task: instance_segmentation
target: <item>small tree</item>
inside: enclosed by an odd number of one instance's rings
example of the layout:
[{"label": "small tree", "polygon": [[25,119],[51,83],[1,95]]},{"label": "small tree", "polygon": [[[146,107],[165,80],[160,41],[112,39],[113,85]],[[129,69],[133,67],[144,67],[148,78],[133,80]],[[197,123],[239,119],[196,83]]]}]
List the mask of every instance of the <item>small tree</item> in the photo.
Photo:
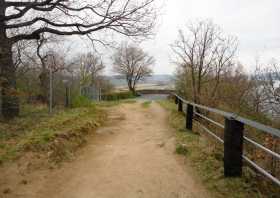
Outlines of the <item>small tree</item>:
[{"label": "small tree", "polygon": [[100,57],[90,52],[86,54],[82,54],[78,56],[76,61],[75,62],[79,65],[80,83],[81,86],[87,86],[96,84],[97,81],[102,72],[105,68],[105,66],[102,61]]},{"label": "small tree", "polygon": [[268,114],[276,118],[280,118],[280,83],[279,85],[280,77],[280,66],[279,62],[275,59],[273,59],[271,63],[266,66],[264,66],[260,65],[258,69],[257,69],[253,78],[256,84],[257,84],[256,89],[258,90],[259,94],[259,102],[259,106],[262,111],[263,112]]},{"label": "small tree", "polygon": [[133,45],[122,44],[120,48],[118,48],[112,59],[113,59],[113,70],[117,73],[121,75],[125,76],[128,86],[129,90],[134,94],[136,94],[136,87],[137,83],[145,77],[152,75],[152,71],[151,67],[155,62],[154,57],[150,56],[140,48]]}]

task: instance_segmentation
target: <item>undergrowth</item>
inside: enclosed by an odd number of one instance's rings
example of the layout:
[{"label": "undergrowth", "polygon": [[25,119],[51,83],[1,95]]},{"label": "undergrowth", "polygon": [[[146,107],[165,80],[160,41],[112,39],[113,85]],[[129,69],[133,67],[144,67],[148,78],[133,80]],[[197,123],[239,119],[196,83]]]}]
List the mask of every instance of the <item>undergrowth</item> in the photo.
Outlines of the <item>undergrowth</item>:
[{"label": "undergrowth", "polygon": [[125,92],[115,92],[104,94],[102,96],[102,100],[109,101],[116,101],[125,99],[129,99],[136,98],[136,94],[135,96],[132,92],[128,91],[123,91]]},{"label": "undergrowth", "polygon": [[84,96],[76,96],[78,97],[74,97],[74,98],[71,105],[72,105],[73,108],[84,107],[94,107],[95,103],[94,103],[88,98]]},{"label": "undergrowth", "polygon": [[188,160],[199,176],[207,188],[213,193],[214,197],[247,198],[247,197],[258,198],[279,197],[278,191],[272,192],[266,191],[264,186],[260,187],[257,180],[255,172],[248,167],[243,167],[243,177],[239,178],[225,178],[223,175],[223,147],[210,138],[198,133],[199,129],[194,127],[195,132],[189,131],[184,128],[185,124],[185,119],[183,115],[177,111],[176,105],[167,100],[165,101],[159,101],[160,105],[167,109],[170,113],[169,121],[171,126],[177,131],[176,134],[177,143],[176,152],[185,155]]}]

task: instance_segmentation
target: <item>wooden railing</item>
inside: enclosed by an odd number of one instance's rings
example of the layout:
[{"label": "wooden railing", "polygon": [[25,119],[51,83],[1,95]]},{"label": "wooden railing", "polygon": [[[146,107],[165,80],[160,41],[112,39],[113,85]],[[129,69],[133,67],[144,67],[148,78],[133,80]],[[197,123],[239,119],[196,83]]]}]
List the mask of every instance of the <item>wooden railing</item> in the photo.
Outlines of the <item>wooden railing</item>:
[{"label": "wooden railing", "polygon": [[[186,106],[185,114],[186,116],[186,128],[192,131],[193,127],[193,121],[195,116],[200,118],[224,130],[224,138],[222,138],[217,135],[198,121],[198,125],[206,132],[212,136],[218,141],[224,145],[224,177],[238,177],[242,176],[242,171],[243,161],[245,161],[256,170],[272,181],[280,187],[280,180],[276,177],[271,174],[248,157],[243,154],[243,141],[245,141],[273,156],[275,159],[280,160],[280,154],[275,152],[251,139],[245,136],[244,135],[244,126],[246,125],[252,127],[261,131],[269,134],[276,138],[280,138],[280,130],[273,128],[251,120],[244,118],[233,113],[226,112],[221,110],[197,104],[187,101],[181,97],[175,94],[171,94],[175,97],[175,102],[178,106],[178,111],[183,112],[183,104],[187,105]],[[224,119],[224,125],[206,116],[206,113],[201,113],[201,111],[212,113],[222,116]]]}]

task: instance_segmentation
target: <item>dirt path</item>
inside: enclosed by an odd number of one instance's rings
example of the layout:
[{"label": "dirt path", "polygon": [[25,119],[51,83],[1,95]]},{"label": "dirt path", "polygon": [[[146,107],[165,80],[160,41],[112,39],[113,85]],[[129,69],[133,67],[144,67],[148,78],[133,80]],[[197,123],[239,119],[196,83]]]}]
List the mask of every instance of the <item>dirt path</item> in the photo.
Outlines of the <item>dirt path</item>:
[{"label": "dirt path", "polygon": [[34,181],[26,185],[24,190],[15,197],[42,198],[194,198],[198,197],[205,198],[209,197],[208,193],[199,183],[194,181],[192,174],[192,170],[185,165],[181,157],[174,154],[174,138],[172,134],[172,129],[168,126],[167,119],[167,112],[156,103],[152,103],[149,108],[143,108],[139,102],[132,104],[125,104],[113,108],[110,113],[110,121],[106,126],[99,129],[88,145],[79,151],[77,159],[69,163],[65,163],[62,167],[43,174],[33,179]]}]

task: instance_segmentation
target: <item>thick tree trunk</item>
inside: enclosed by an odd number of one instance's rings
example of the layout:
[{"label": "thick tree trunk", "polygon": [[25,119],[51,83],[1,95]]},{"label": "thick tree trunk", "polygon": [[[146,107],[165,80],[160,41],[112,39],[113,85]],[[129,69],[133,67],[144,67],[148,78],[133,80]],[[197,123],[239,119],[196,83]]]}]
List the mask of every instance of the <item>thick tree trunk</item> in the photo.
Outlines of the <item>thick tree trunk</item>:
[{"label": "thick tree trunk", "polygon": [[4,4],[4,1],[0,1],[0,76],[0,82],[2,98],[2,109],[1,107],[2,114],[4,118],[9,119],[16,117],[19,113],[19,101],[17,96],[16,87],[16,71],[15,67],[13,63],[12,46],[13,45],[9,38],[7,38],[5,26],[5,23],[3,19],[5,15],[6,11],[6,8]]},{"label": "thick tree trunk", "polygon": [[12,43],[6,38],[2,36],[0,36],[0,64],[1,72],[2,102],[2,114],[4,118],[10,119],[15,117],[18,116],[19,112],[19,100],[17,95],[16,86],[16,70],[13,63],[12,48]]}]

